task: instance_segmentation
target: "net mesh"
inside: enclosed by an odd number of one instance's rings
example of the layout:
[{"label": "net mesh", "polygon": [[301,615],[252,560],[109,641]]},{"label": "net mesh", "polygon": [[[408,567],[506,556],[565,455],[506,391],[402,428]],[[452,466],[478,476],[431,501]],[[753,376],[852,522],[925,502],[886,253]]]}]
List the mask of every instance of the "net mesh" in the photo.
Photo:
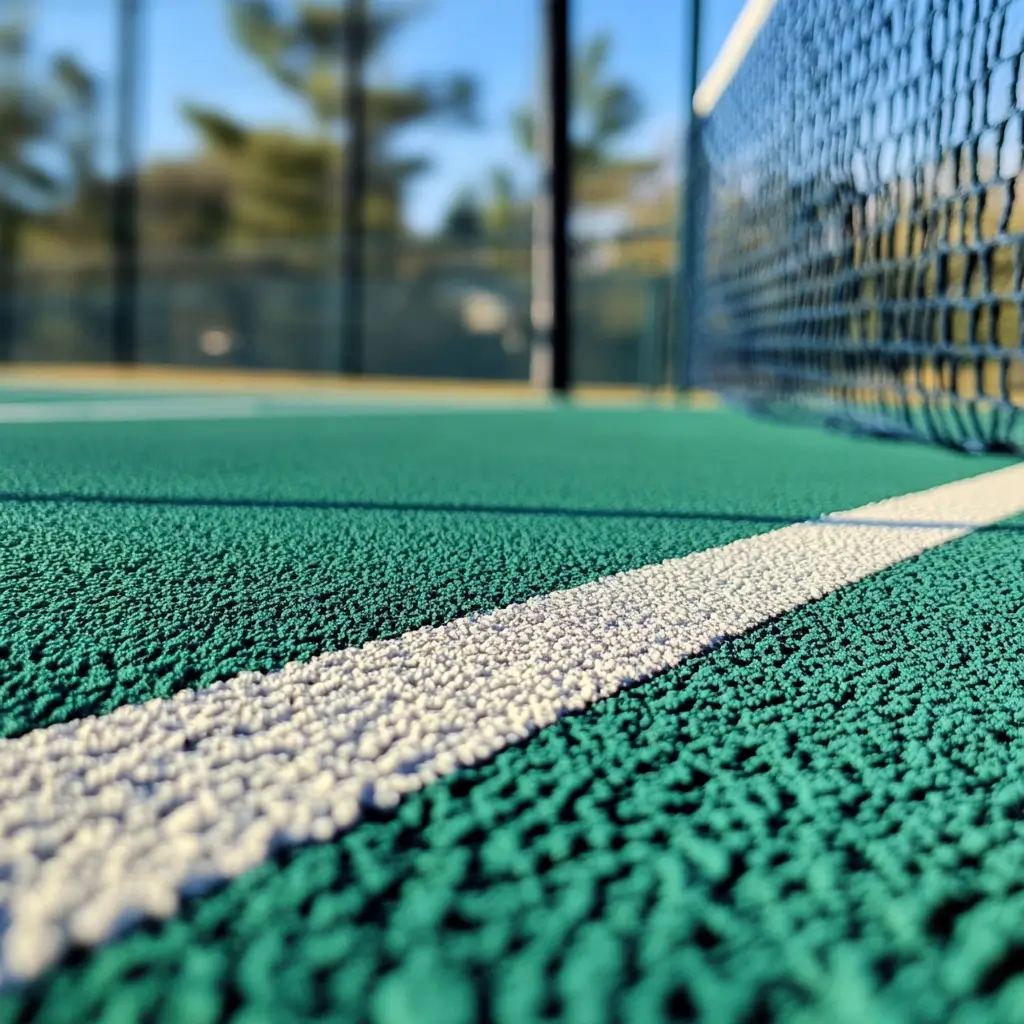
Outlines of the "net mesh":
[{"label": "net mesh", "polygon": [[1024,186],[1021,108],[1024,104],[1024,0],[780,0],[710,115],[695,124],[690,211],[700,221],[694,258],[692,381],[769,410],[803,410],[836,422],[886,433],[915,435],[972,449],[1024,449]]}]

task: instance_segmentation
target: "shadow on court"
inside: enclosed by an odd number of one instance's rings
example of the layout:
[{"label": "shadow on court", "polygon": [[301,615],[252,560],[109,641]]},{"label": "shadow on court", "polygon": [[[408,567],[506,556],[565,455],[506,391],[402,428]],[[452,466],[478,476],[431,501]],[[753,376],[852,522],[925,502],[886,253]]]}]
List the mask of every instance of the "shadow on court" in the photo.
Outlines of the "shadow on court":
[{"label": "shadow on court", "polygon": [[178,508],[208,508],[307,511],[380,511],[402,513],[488,515],[593,519],[652,520],[690,522],[702,521],[744,523],[784,526],[808,523],[840,527],[877,527],[936,529],[962,529],[980,532],[1001,532],[1024,533],[1024,524],[1003,523],[983,526],[962,522],[928,521],[906,521],[858,518],[844,518],[840,512],[825,518],[789,517],[750,513],[732,513],[694,510],[688,511],[586,508],[568,508],[551,506],[369,501],[354,500],[225,498],[140,495],[96,495],[61,492],[37,493],[0,492],[0,503],[29,504],[121,505]]}]

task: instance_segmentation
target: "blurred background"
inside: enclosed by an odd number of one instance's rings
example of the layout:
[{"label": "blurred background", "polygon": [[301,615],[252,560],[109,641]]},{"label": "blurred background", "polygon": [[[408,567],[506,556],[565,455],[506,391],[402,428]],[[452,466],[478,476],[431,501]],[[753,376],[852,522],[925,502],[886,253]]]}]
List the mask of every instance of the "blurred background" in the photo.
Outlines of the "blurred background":
[{"label": "blurred background", "polygon": [[[136,363],[491,380],[526,380],[529,373],[531,236],[538,181],[536,97],[542,54],[542,4],[527,0],[0,0],[0,360],[23,363]],[[572,374],[574,382],[658,386],[665,381],[688,75],[687,4],[680,0],[575,0],[572,6]],[[702,63],[709,63],[740,9],[740,0],[722,0],[705,13]]]}]

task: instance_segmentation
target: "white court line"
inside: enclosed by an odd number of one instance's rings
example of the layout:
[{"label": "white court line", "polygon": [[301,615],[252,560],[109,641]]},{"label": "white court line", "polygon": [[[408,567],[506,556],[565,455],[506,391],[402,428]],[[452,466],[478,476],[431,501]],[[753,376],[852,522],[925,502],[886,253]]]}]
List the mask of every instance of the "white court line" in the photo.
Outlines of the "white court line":
[{"label": "white court line", "polygon": [[24,423],[155,420],[166,419],[219,419],[246,418],[259,415],[260,409],[254,400],[234,398],[220,400],[179,398],[91,399],[47,402],[24,401],[0,403],[0,423]]},{"label": "white court line", "polygon": [[990,523],[1024,511],[1024,464],[950,484],[785,528],[481,614],[320,657],[267,674],[247,673],[210,687],[29,733],[0,745],[0,982],[36,976],[72,944],[100,943],[145,915],[163,918],[175,912],[180,896],[241,874],[283,845],[330,839],[359,820],[362,804],[391,809],[408,793],[523,740],[545,726],[783,613]]},{"label": "white court line", "polygon": [[0,402],[0,424],[31,423],[172,421],[249,419],[270,416],[364,416],[405,414],[414,415],[482,411],[543,410],[551,406],[537,401],[499,402],[482,400],[448,399],[435,402],[369,399],[334,402],[320,398],[300,398],[278,399],[231,396],[227,397],[106,399],[44,402]]}]

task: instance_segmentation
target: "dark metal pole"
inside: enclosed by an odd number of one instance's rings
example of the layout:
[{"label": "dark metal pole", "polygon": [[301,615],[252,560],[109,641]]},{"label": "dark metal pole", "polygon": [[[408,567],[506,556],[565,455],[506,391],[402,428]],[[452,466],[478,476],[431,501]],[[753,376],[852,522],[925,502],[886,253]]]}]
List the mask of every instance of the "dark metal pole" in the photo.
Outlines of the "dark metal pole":
[{"label": "dark metal pole", "polygon": [[555,393],[566,394],[570,388],[571,301],[571,265],[569,227],[571,207],[571,157],[569,131],[570,88],[569,79],[570,50],[569,35],[569,0],[548,0],[548,29],[550,37],[550,87],[551,163],[550,167],[552,212],[551,255],[553,298],[552,316],[552,386]]},{"label": "dark metal pole", "polygon": [[689,16],[684,27],[689,36],[689,64],[686,93],[687,123],[683,141],[679,206],[677,221],[678,231],[677,251],[675,329],[674,359],[670,374],[677,388],[685,389],[693,384],[692,364],[695,336],[694,323],[697,281],[696,268],[696,250],[699,243],[698,232],[701,153],[701,133],[702,120],[694,111],[694,98],[700,83],[700,44],[702,25],[702,0],[689,0]]},{"label": "dark metal pole", "polygon": [[17,268],[18,240],[21,216],[12,199],[6,196],[0,196],[0,362],[10,361],[14,356],[16,328],[15,307],[18,278]]},{"label": "dark metal pole", "polygon": [[365,83],[365,59],[368,10],[366,0],[349,0],[349,22],[346,35],[348,47],[345,83],[349,126],[345,178],[344,210],[341,227],[343,233],[342,242],[343,305],[342,316],[342,373],[359,374],[363,368],[364,299],[364,216],[366,185],[366,159],[367,137]]},{"label": "dark metal pole", "polygon": [[138,213],[137,158],[137,105],[139,90],[140,0],[120,0],[118,24],[118,126],[117,143],[119,167],[114,191],[112,217],[112,240],[114,255],[113,353],[115,361],[126,364],[137,360]]},{"label": "dark metal pole", "polygon": [[531,314],[534,335],[531,356],[531,382],[537,386],[548,386],[559,394],[567,393],[570,386],[571,306],[571,263],[569,225],[571,206],[571,156],[569,132],[570,91],[569,0],[544,0],[544,18],[542,84],[537,122],[538,153],[541,164],[542,180],[534,213],[534,237]]},{"label": "dark metal pole", "polygon": [[[18,283],[17,262],[18,238],[21,216],[16,197],[0,182],[0,361],[6,362],[14,357],[16,327],[15,318],[16,291]],[[0,52],[0,98],[6,102],[19,100],[21,91],[26,87],[24,75],[24,56],[28,47],[26,13],[22,5],[8,4],[9,10],[5,12],[0,28],[4,31],[3,48]]]}]

